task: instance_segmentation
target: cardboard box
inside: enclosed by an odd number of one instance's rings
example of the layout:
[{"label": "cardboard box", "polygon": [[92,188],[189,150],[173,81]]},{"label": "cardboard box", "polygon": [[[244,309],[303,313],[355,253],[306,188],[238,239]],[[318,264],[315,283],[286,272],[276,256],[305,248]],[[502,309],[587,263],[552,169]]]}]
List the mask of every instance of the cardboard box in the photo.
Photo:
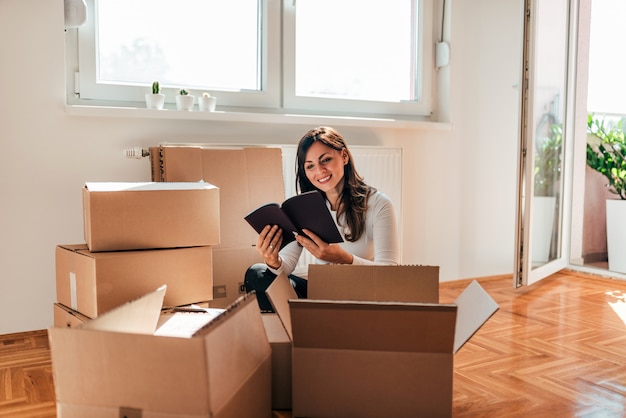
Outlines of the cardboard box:
[{"label": "cardboard box", "polygon": [[77,245],[60,245],[56,247],[56,282],[57,302],[92,318],[138,297],[163,284],[167,284],[169,289],[165,298],[165,305],[175,306],[210,300],[213,293],[213,280],[212,246],[170,249],[106,252],[90,252],[85,244]]},{"label": "cardboard box", "polygon": [[213,147],[164,145],[150,148],[150,155],[153,181],[174,181],[191,182],[203,180],[220,188],[220,222],[221,240],[220,245],[214,247],[214,293],[210,306],[223,308],[245,293],[243,282],[245,271],[254,263],[263,262],[262,258],[254,248],[259,236],[244,219],[247,214],[261,205],[272,202],[281,203],[285,200],[285,190],[283,174],[282,149],[274,147]]},{"label": "cardboard box", "polygon": [[82,314],[81,313],[59,303],[55,303],[53,306],[54,324],[55,327],[68,327],[72,328],[80,325],[90,320],[90,318]]},{"label": "cardboard box", "polygon": [[320,264],[309,264],[308,269],[308,286],[307,295],[309,299],[328,300],[411,302],[439,303],[439,266],[421,266],[413,265],[391,266]]},{"label": "cardboard box", "polygon": [[215,186],[204,182],[171,183],[87,183],[83,189],[84,234],[87,245],[91,251],[109,251],[218,245],[220,241],[219,189]]},{"label": "cardboard box", "polygon": [[213,247],[213,299],[209,302],[209,306],[215,308],[224,308],[228,306],[241,296],[246,294],[244,283],[244,276],[247,269],[254,264],[263,262],[263,258],[254,247],[247,246],[231,247],[220,247]]},{"label": "cardboard box", "polygon": [[272,202],[281,203],[285,200],[285,189],[282,168],[282,152],[280,148],[263,147],[229,148],[206,148],[186,146],[163,146],[149,148],[152,161],[152,181],[179,182],[194,182],[203,180],[220,188],[220,205],[221,247],[238,247],[256,245],[258,235],[244,219],[247,214],[261,205]]},{"label": "cardboard box", "polygon": [[159,290],[109,312],[76,328],[49,328],[49,334],[58,418],[85,417],[183,417],[187,418],[204,417],[224,418],[231,417],[270,418],[271,414],[271,351],[256,300],[253,295],[240,299],[227,310],[187,338],[154,335],[159,319],[164,289]]},{"label": "cardboard box", "polygon": [[454,354],[499,307],[476,281],[472,282],[452,304],[298,299],[285,274],[278,277],[266,292],[292,341],[292,404],[294,417],[413,417],[417,416],[448,417],[452,415],[453,365]]}]

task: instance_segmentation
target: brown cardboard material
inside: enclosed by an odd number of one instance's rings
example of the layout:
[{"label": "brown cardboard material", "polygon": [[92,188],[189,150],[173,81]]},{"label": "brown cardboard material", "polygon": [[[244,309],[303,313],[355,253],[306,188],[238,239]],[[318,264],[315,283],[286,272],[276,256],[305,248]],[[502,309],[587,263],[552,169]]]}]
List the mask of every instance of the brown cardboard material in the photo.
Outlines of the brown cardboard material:
[{"label": "brown cardboard material", "polygon": [[456,306],[452,305],[372,302],[320,301],[295,299],[289,301],[293,331],[293,417],[420,417],[450,416],[452,407],[453,343],[456,314]]},{"label": "brown cardboard material", "polygon": [[298,299],[286,275],[278,276],[268,289],[267,294],[293,343],[292,360],[292,401],[294,417],[378,417],[383,416],[406,417],[424,416],[433,417],[450,417],[452,412],[453,360],[454,354],[499,307],[476,281],[472,282],[452,304],[397,302]]},{"label": "brown cardboard material", "polygon": [[53,308],[54,327],[68,327],[72,328],[80,325],[91,319],[81,313],[59,303],[54,303]]},{"label": "brown cardboard material", "polygon": [[280,319],[277,314],[267,313],[263,313],[262,317],[270,345],[272,349],[272,409],[277,410],[288,410],[292,408],[291,372],[291,359],[292,343]]},{"label": "brown cardboard material", "polygon": [[[232,417],[269,418],[271,414],[271,350],[254,295],[243,297],[189,338],[153,336],[160,312],[157,302],[164,296],[154,292],[76,328],[49,328],[49,334],[58,414],[59,418],[88,417],[133,417],[228,418]],[[104,331],[99,328],[103,322],[107,323]],[[129,325],[136,330],[129,332]],[[111,320],[114,315],[119,319]]]},{"label": "brown cardboard material", "polygon": [[208,148],[185,146],[163,146],[150,148],[150,159],[158,159],[158,164],[153,162],[152,181],[179,182],[192,182],[203,180],[218,187],[220,191],[220,205],[221,247],[236,247],[256,245],[258,235],[244,219],[249,212],[264,204],[272,202],[281,203],[285,198],[285,189],[282,168],[282,152],[280,148],[265,147],[227,148]]},{"label": "brown cardboard material", "polygon": [[166,306],[175,306],[210,300],[213,295],[213,280],[212,246],[134,251],[100,252],[90,252],[85,244],[76,245],[60,245],[56,247],[56,289],[58,302],[93,319],[103,313],[138,297],[163,284],[169,285],[165,301]]},{"label": "brown cardboard material", "polygon": [[83,208],[85,241],[91,251],[109,251],[218,245],[220,241],[219,189],[214,185],[202,182],[138,183],[87,183],[83,189]]},{"label": "brown cardboard material", "polygon": [[213,298],[209,303],[209,307],[220,308],[225,308],[238,298],[246,293],[244,285],[244,276],[246,271],[251,265],[263,262],[263,258],[254,247],[247,246],[229,247],[218,246],[213,248]]},{"label": "brown cardboard material", "polygon": [[308,299],[327,300],[375,301],[439,303],[439,267],[410,265],[396,266],[366,266],[319,264],[310,264],[308,268]]}]

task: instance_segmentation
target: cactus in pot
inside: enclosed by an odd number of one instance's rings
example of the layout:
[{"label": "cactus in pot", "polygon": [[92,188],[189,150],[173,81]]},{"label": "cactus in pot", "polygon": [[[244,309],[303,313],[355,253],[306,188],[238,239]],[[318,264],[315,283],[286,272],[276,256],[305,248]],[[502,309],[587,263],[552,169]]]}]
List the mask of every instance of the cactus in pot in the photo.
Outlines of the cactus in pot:
[{"label": "cactus in pot", "polygon": [[194,102],[194,96],[189,94],[189,91],[183,88],[178,91],[179,94],[176,97],[176,104],[178,110],[184,110],[188,111],[192,110]]},{"label": "cactus in pot", "polygon": [[216,102],[216,97],[212,96],[209,92],[204,92],[200,98],[199,96],[198,106],[199,104],[199,110],[202,111],[207,111],[211,112],[215,110]]},{"label": "cactus in pot", "polygon": [[145,95],[146,107],[149,109],[164,109],[165,97],[161,92],[160,83],[157,81],[153,81],[151,88],[151,93],[146,93]]}]

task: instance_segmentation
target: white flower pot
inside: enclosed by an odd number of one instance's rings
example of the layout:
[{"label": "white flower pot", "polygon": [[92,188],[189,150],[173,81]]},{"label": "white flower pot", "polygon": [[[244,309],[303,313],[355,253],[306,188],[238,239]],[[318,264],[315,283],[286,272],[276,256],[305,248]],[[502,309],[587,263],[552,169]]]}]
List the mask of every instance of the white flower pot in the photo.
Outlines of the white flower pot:
[{"label": "white flower pot", "polygon": [[165,99],[165,95],[163,94],[157,94],[147,93],[145,95],[146,107],[149,109],[163,109],[164,107]]},{"label": "white flower pot", "polygon": [[183,110],[188,111],[192,110],[192,109],[194,102],[194,96],[190,95],[177,95],[176,98],[176,105],[178,110]]},{"label": "white flower pot", "polygon": [[615,272],[626,273],[626,200],[616,199],[606,199],[606,206],[607,243],[609,270]]},{"label": "white flower pot", "polygon": [[200,112],[201,111],[207,111],[211,112],[215,111],[216,105],[216,97],[212,96],[210,97],[199,97],[198,102]]}]

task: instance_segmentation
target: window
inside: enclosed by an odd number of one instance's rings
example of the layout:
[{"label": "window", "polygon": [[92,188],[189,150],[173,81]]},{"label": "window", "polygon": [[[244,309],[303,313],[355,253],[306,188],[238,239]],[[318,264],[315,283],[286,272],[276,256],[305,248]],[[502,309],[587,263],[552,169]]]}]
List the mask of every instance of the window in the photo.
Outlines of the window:
[{"label": "window", "polygon": [[169,102],[173,102],[176,89],[185,88],[198,95],[205,91],[217,96],[220,108],[244,111],[290,112],[335,115],[427,115],[431,112],[432,57],[432,0],[236,0],[221,2],[208,0],[88,0],[88,23],[78,29],[76,62],[79,103],[141,103],[152,82],[159,81]]}]

